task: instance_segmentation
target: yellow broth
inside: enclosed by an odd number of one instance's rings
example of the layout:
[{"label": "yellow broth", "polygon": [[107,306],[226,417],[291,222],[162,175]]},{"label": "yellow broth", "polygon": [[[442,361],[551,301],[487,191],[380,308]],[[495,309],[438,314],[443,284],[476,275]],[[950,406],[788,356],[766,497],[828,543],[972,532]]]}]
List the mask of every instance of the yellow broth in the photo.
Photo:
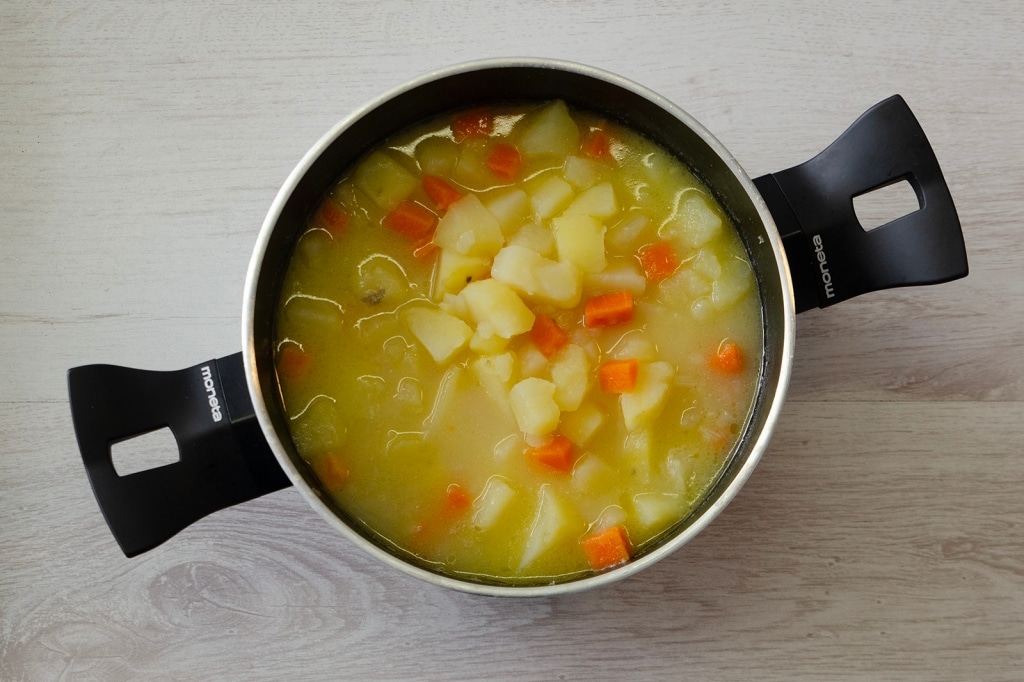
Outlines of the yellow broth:
[{"label": "yellow broth", "polygon": [[[612,527],[632,557],[683,520],[717,478],[749,417],[760,370],[763,332],[756,282],[736,229],[708,191],[683,164],[650,141],[608,120],[554,102],[460,112],[399,133],[347,170],[311,217],[293,252],[276,310],[276,353],[279,383],[295,446],[335,503],[386,547],[438,571],[468,579],[529,585],[565,580],[607,569],[627,559],[615,542],[594,547],[587,540]],[[631,295],[630,319],[586,318],[584,309],[593,297]],[[608,382],[601,384],[608,361],[620,361]],[[539,317],[554,323],[562,334],[540,329]]]}]

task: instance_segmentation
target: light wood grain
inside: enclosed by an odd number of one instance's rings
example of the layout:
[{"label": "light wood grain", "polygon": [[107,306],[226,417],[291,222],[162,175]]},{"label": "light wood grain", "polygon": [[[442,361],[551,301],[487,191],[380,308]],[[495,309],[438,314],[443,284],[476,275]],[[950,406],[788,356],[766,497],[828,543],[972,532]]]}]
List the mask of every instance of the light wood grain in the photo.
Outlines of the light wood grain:
[{"label": "light wood grain", "polygon": [[[1017,680],[1024,668],[1024,352],[1024,287],[1020,224],[1024,148],[1024,19],[1013,3],[899,2],[830,3],[520,2],[247,2],[79,3],[66,1],[0,5],[0,341],[0,679],[714,679]],[[511,600],[474,597],[423,584],[370,560],[331,529],[290,489],[208,517],[157,549],[130,561],[119,552],[94,502],[77,453],[66,399],[65,370],[94,361],[169,370],[239,350],[241,289],[255,235],[275,192],[304,151],[337,120],[382,92],[433,68],[469,59],[509,55],[548,56],[589,63],[640,81],[699,117],[755,176],[794,165],[816,153],[870,105],[897,91],[905,96],[930,138],[961,214],[971,265],[969,278],[939,287],[883,292],[800,316],[793,381],[776,437],[750,482],[720,518],[684,549],[626,582],[564,599]]]}]

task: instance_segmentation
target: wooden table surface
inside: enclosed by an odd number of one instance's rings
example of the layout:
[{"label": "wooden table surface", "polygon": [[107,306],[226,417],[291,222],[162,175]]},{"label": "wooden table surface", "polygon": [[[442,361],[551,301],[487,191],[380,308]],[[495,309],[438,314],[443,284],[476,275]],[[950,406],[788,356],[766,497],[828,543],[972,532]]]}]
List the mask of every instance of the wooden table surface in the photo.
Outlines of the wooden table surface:
[{"label": "wooden table surface", "polygon": [[[583,2],[526,0],[510,3],[406,2],[75,2],[0,4],[0,629],[0,680],[241,679],[415,679],[1016,680],[1024,677],[1024,248],[1020,247],[1024,199],[1024,14],[1011,2]],[[105,526],[84,473],[70,421],[65,374],[69,367],[98,362],[174,370],[239,351],[242,287],[256,233],[278,188],[305,151],[336,121],[383,92],[436,67],[493,56],[547,56],[595,65],[645,84],[701,119],[754,177],[802,162],[826,145],[869,106],[895,92],[905,96],[932,142],[962,219],[972,274],[942,286],[881,292],[799,316],[793,381],[775,437],[744,491],[703,534],[667,559],[623,582],[569,597],[508,600],[467,595],[425,584],[374,561],[337,534],[290,488],[210,516],[146,555],[125,559]],[[164,461],[168,453],[140,444],[134,456]]]}]

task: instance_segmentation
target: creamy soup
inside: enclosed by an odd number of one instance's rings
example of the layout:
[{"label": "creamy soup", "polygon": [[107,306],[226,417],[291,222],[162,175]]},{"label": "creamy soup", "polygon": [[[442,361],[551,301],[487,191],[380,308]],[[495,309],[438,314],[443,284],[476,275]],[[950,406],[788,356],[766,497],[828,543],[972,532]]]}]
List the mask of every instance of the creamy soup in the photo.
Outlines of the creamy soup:
[{"label": "creamy soup", "polygon": [[581,577],[625,563],[686,518],[721,472],[750,414],[761,366],[763,331],[756,282],[737,231],[710,193],[684,165],[649,140],[615,123],[557,102],[490,107],[460,112],[401,132],[348,168],[313,213],[293,252],[276,311],[276,367],[293,443],[318,480],[324,494],[384,547],[429,568],[465,579],[514,584],[539,584]]}]

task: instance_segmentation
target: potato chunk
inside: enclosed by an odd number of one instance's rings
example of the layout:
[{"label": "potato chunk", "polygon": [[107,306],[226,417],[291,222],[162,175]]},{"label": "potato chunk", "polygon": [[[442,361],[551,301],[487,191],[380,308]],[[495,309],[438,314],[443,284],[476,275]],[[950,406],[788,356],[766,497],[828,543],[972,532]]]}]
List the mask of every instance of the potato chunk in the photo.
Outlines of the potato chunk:
[{"label": "potato chunk", "polygon": [[480,325],[487,325],[496,335],[506,339],[529,331],[533,326],[535,315],[523,302],[512,288],[501,281],[491,278],[470,283],[466,286],[461,295],[465,301],[472,317]]},{"label": "potato chunk", "polygon": [[589,215],[575,214],[555,218],[552,223],[559,260],[572,263],[583,273],[595,273],[603,271],[607,264],[604,240],[605,228],[601,221]]},{"label": "potato chunk", "polygon": [[560,409],[555,399],[556,386],[552,382],[539,378],[531,377],[522,380],[513,386],[510,392],[510,403],[519,428],[528,435],[543,436],[552,433],[557,426],[560,416]]},{"label": "potato chunk", "polygon": [[556,494],[549,483],[541,486],[538,496],[537,510],[530,527],[529,534],[520,562],[520,570],[527,568],[545,553],[550,550],[572,530],[573,518],[568,504]]},{"label": "potato chunk", "polygon": [[566,156],[578,150],[580,137],[578,128],[563,101],[556,101],[524,121],[526,127],[522,130],[519,140],[519,150],[524,156],[551,155],[559,155]]},{"label": "potato chunk", "polygon": [[490,477],[486,482],[483,492],[473,501],[472,506],[473,513],[472,522],[475,527],[481,530],[489,529],[495,525],[510,507],[516,496],[516,492],[505,478],[496,475]]},{"label": "potato chunk", "polygon": [[619,212],[619,208],[612,185],[607,181],[590,188],[579,194],[565,210],[563,215],[586,215],[604,219],[610,218]]},{"label": "potato chunk", "polygon": [[469,340],[473,333],[472,329],[461,319],[437,309],[425,307],[415,307],[404,311],[402,316],[413,335],[427,350],[437,363],[442,364],[451,359]]},{"label": "potato chunk", "polygon": [[560,351],[551,366],[551,380],[556,385],[555,400],[562,411],[570,412],[579,408],[589,388],[589,375],[590,365],[585,351],[579,346],[575,344],[569,344]]},{"label": "potato chunk", "polygon": [[508,245],[495,256],[491,269],[492,278],[504,282],[518,291],[529,299],[551,303],[566,308],[572,307],[579,303],[582,291],[582,276],[578,269],[572,264],[547,259],[531,249],[518,245]]},{"label": "potato chunk", "polygon": [[660,361],[649,363],[642,363],[639,368],[637,383],[633,392],[620,395],[620,406],[627,431],[632,431],[651,422],[664,406],[675,371],[674,366],[667,362]]},{"label": "potato chunk", "polygon": [[418,179],[410,173],[396,161],[383,152],[374,152],[357,167],[354,173],[354,184],[364,192],[384,211],[390,211],[420,185]]},{"label": "potato chunk", "polygon": [[500,250],[504,243],[504,237],[499,222],[475,194],[468,194],[452,204],[439,222],[434,234],[433,243],[442,248],[451,249],[460,254],[474,256],[492,257]]}]

